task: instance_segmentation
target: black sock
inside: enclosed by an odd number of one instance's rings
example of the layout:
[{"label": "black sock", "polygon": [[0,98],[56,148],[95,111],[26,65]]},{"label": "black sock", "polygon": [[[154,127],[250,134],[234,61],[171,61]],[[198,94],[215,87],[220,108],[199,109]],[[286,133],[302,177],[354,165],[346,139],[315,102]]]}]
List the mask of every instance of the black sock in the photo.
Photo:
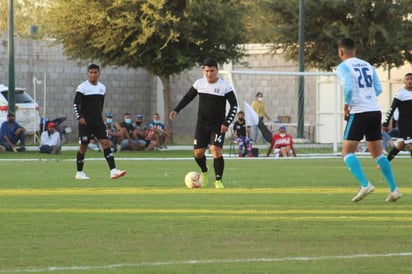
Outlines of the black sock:
[{"label": "black sock", "polygon": [[399,150],[395,147],[393,147],[389,153],[387,157],[387,158],[390,162],[393,158],[395,158],[398,153],[399,153]]},{"label": "black sock", "polygon": [[214,167],[216,179],[218,182],[218,180],[222,180],[224,168],[224,158],[222,156],[219,158],[214,158]]},{"label": "black sock", "polygon": [[204,155],[200,158],[196,158],[195,156],[195,160],[198,165],[201,169],[202,172],[206,172],[208,171],[207,169],[206,160],[206,156]]},{"label": "black sock", "polygon": [[84,161],[85,155],[80,153],[78,150],[77,155],[77,162],[76,160],[77,167],[77,171],[83,171]]},{"label": "black sock", "polygon": [[110,169],[111,170],[115,168],[115,163],[114,156],[110,148],[110,147],[106,149],[105,148],[103,152]]}]

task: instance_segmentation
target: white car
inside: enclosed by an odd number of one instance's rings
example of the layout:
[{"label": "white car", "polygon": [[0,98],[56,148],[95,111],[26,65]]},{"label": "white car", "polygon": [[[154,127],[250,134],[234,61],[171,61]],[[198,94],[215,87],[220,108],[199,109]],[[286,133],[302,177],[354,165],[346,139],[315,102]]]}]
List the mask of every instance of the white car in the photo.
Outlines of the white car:
[{"label": "white car", "polygon": [[[39,130],[40,119],[39,110],[39,106],[29,94],[22,88],[17,88],[16,86],[14,100],[15,98],[15,110],[16,120],[20,125],[26,129],[26,133],[31,135]],[[7,114],[9,110],[8,103],[8,87],[0,83],[0,125],[7,120]]]}]

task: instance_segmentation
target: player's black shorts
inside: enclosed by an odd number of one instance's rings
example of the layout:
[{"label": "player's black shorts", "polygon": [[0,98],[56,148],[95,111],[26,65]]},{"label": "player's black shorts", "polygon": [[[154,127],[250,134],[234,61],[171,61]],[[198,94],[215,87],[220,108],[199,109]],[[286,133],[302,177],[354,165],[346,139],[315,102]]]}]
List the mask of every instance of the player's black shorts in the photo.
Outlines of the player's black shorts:
[{"label": "player's black shorts", "polygon": [[222,148],[224,143],[225,135],[220,133],[221,127],[221,123],[218,123],[212,126],[203,124],[198,122],[196,126],[195,136],[194,143],[194,149],[203,148],[207,148],[209,144],[212,145]]},{"label": "player's black shorts", "polygon": [[91,139],[92,139],[94,135],[98,140],[104,139],[108,139],[107,133],[106,131],[106,127],[103,122],[101,123],[92,124],[80,125],[80,123],[78,128],[79,132],[79,143],[82,144],[89,144]]},{"label": "player's black shorts", "polygon": [[412,139],[412,122],[408,121],[398,121],[399,135],[399,137],[405,139],[403,140],[408,140]]},{"label": "player's black shorts", "polygon": [[363,139],[364,136],[367,141],[374,141],[382,139],[381,126],[381,111],[373,111],[371,112],[366,112],[360,113],[350,114],[345,128],[343,140],[348,140],[359,141]]}]

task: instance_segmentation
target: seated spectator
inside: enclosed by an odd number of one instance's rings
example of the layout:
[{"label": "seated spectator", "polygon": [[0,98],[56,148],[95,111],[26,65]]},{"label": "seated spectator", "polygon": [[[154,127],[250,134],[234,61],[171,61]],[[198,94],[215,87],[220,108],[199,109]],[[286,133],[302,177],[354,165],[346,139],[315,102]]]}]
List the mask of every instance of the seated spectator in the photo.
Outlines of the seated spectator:
[{"label": "seated spectator", "polygon": [[89,141],[88,147],[89,149],[94,151],[99,152],[101,151],[101,148],[100,144],[98,140],[95,136],[91,136],[90,143]]},{"label": "seated spectator", "polygon": [[43,131],[41,135],[40,142],[40,153],[56,154],[60,152],[61,150],[61,143],[60,134],[55,128],[56,125],[52,122],[48,122],[50,123],[47,123],[47,130]]},{"label": "seated spectator", "polygon": [[[2,123],[0,131],[1,133],[0,140],[0,144],[8,151],[15,151],[13,152],[21,151],[25,151],[25,128],[19,125],[15,120],[15,114],[8,111],[7,120]],[[19,141],[20,147],[19,149],[16,145]]]},{"label": "seated spectator", "polygon": [[245,115],[243,111],[239,111],[237,115],[237,119],[234,123],[233,128],[233,132],[232,130],[234,140],[235,140],[238,145],[238,157],[243,157],[246,155],[246,151],[249,157],[253,157],[252,151],[252,147],[250,142],[250,138],[249,138],[251,130],[250,126],[246,126],[246,123],[244,117]]},{"label": "seated spectator", "polygon": [[389,146],[390,148],[391,146],[390,142],[392,137],[390,135],[384,126],[381,127],[382,141],[382,147],[384,151],[387,151]]},{"label": "seated spectator", "polygon": [[153,119],[148,125],[148,129],[154,130],[153,131],[153,140],[155,140],[159,149],[167,149],[167,147],[171,133],[170,129],[166,127],[166,125],[160,122],[160,117],[159,113],[154,113],[152,117]]},{"label": "seated spectator", "polygon": [[120,142],[123,135],[122,129],[120,125],[116,122],[113,119],[113,114],[111,113],[107,113],[106,116],[106,123],[105,121],[106,130],[108,137],[111,142],[111,148],[112,152],[116,152],[121,150]]},{"label": "seated spectator", "polygon": [[122,128],[122,140],[120,144],[121,148],[121,150],[131,150],[133,151],[140,150],[144,149],[145,145],[145,143],[140,142],[135,131],[135,128],[132,123],[132,119],[130,113],[125,113],[124,116],[124,121],[120,123],[120,127]]},{"label": "seated spectator", "polygon": [[273,152],[275,157],[292,157],[292,156],[296,157],[296,155],[295,151],[293,147],[293,137],[289,134],[287,134],[285,126],[280,126],[279,128],[279,132],[273,134],[271,143],[267,152],[267,156],[268,158],[273,149]]},{"label": "seated spectator", "polygon": [[153,138],[153,130],[148,129],[146,125],[143,122],[143,117],[140,113],[135,116],[135,132],[137,136],[141,143],[145,145],[145,146],[144,150],[148,151],[150,150],[154,150],[155,146],[156,148],[157,143]]}]

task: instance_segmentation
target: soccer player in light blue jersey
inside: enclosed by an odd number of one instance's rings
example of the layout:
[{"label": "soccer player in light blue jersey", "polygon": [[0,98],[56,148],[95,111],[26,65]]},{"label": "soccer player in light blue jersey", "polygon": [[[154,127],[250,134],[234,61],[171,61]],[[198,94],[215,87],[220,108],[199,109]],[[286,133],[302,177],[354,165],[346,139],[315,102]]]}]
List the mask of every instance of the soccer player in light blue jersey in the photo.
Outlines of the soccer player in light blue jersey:
[{"label": "soccer player in light blue jersey", "polygon": [[377,96],[382,93],[382,87],[374,67],[367,62],[356,57],[356,49],[354,41],[350,38],[344,38],[338,42],[338,52],[339,56],[342,61],[337,68],[337,74],[341,81],[344,98],[344,118],[347,122],[343,138],[342,153],[343,159],[352,174],[361,186],[359,192],[353,197],[352,201],[356,202],[360,201],[369,194],[373,192],[375,188],[367,178],[355,153],[357,147],[360,141],[365,137],[367,142],[367,146],[372,156],[376,161],[391,191],[385,200],[387,202],[395,202],[402,196],[396,184],[391,165],[387,158],[384,156],[381,141],[381,111],[377,101]]}]

